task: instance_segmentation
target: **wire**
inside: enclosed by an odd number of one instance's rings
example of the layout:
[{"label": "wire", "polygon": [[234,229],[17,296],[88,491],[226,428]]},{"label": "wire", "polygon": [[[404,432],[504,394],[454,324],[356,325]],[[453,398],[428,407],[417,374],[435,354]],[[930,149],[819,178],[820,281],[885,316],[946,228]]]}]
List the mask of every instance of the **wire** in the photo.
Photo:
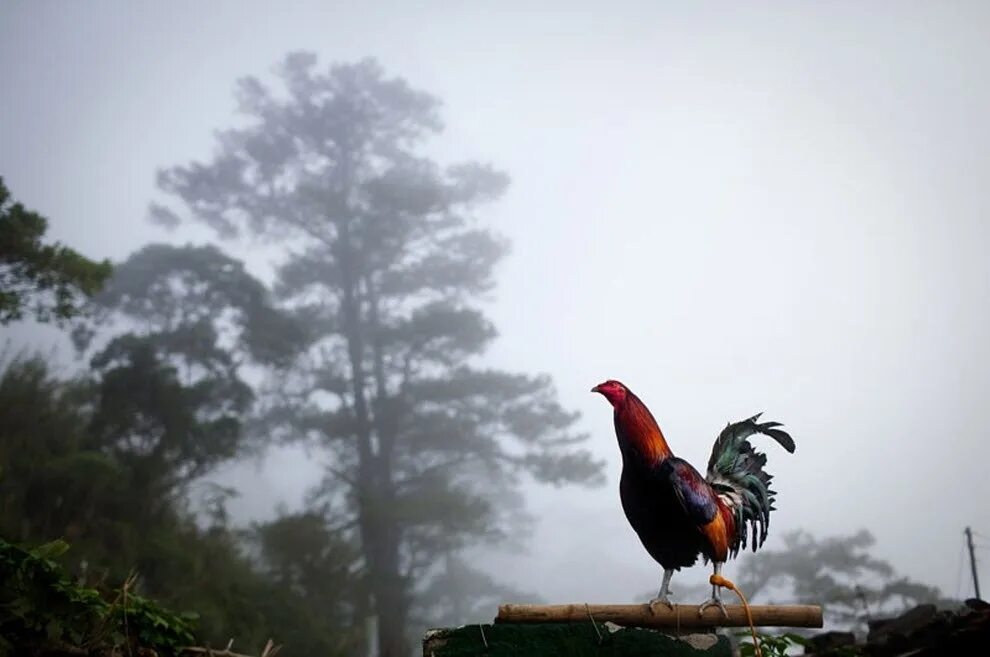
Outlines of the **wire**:
[{"label": "wire", "polygon": [[963,539],[960,544],[957,572],[956,592],[955,596],[958,600],[961,596],[961,587],[963,567],[963,559],[966,547],[965,539]]}]

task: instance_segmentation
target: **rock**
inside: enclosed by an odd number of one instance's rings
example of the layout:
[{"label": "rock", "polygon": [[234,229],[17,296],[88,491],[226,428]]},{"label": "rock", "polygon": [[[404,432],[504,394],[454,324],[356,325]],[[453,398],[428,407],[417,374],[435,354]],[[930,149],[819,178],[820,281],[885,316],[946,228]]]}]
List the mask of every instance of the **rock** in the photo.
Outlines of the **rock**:
[{"label": "rock", "polygon": [[964,601],[965,606],[972,610],[981,611],[985,610],[990,609],[990,603],[978,598],[971,598]]},{"label": "rock", "polygon": [[719,637],[713,633],[696,633],[675,637],[698,650],[707,650],[716,645],[719,641]]},{"label": "rock", "polygon": [[884,621],[876,621],[869,623],[870,630],[866,641],[871,644],[884,641],[895,635],[906,635],[921,629],[932,621],[936,614],[936,606],[932,604],[924,604],[916,607],[895,618]]},{"label": "rock", "polygon": [[825,652],[836,648],[855,645],[856,643],[856,638],[853,632],[833,631],[829,631],[809,638],[810,645],[806,646],[805,650],[805,654],[815,654]]}]

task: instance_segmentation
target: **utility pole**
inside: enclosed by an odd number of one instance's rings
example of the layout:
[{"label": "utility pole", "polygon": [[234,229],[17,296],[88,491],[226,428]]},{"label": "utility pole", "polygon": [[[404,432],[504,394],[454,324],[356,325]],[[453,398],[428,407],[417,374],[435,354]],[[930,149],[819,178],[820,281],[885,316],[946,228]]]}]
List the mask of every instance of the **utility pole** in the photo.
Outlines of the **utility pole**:
[{"label": "utility pole", "polygon": [[978,599],[982,599],[980,593],[973,542],[972,532],[971,528],[967,526],[965,530],[970,559],[972,575],[975,593],[975,597]]}]

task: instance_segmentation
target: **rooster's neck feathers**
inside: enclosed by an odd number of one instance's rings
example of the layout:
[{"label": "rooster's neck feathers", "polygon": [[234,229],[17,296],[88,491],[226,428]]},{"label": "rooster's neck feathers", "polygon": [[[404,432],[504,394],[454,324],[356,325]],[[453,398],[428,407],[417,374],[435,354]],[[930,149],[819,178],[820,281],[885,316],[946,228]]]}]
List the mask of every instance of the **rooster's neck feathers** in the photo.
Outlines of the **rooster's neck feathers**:
[{"label": "rooster's neck feathers", "polygon": [[628,391],[625,399],[621,405],[616,406],[614,416],[620,447],[625,455],[630,448],[650,465],[658,464],[673,455],[657,422],[648,408],[636,395]]}]

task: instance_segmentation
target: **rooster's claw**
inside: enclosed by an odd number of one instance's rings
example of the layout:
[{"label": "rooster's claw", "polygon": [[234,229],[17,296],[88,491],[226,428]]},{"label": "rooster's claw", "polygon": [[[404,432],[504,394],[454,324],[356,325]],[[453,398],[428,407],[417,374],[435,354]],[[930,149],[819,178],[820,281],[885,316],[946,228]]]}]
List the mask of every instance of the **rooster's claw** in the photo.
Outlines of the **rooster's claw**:
[{"label": "rooster's claw", "polygon": [[725,618],[729,617],[727,610],[721,600],[717,597],[714,597],[700,604],[698,613],[699,617],[703,615],[706,609],[713,606],[717,606],[721,611]]},{"label": "rooster's claw", "polygon": [[651,612],[655,615],[657,612],[656,610],[658,606],[665,605],[669,610],[674,611],[674,604],[668,599],[667,595],[663,595],[663,596],[651,599],[648,604]]}]

